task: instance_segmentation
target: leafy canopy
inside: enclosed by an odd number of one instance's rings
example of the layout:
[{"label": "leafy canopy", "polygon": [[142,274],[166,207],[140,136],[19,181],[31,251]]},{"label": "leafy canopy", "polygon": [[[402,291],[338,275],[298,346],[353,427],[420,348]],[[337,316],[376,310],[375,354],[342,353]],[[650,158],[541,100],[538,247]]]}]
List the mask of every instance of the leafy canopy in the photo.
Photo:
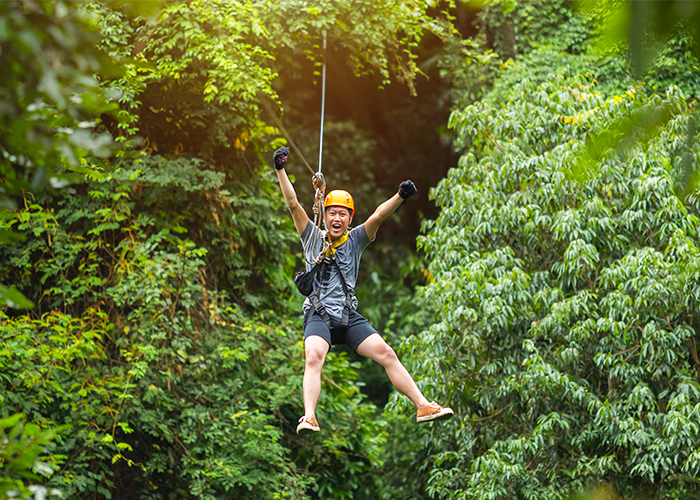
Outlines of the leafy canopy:
[{"label": "leafy canopy", "polygon": [[[437,220],[427,223],[419,244],[428,253],[431,282],[423,291],[425,299],[437,305],[439,322],[407,344],[415,364],[423,367],[430,391],[440,391],[465,417],[448,424],[447,436],[431,442],[443,448],[428,479],[428,493],[443,498],[566,498],[591,485],[605,483],[623,495],[686,497],[697,492],[698,459],[689,444],[698,439],[700,428],[694,423],[700,403],[696,341],[697,317],[698,199],[695,193],[681,200],[674,193],[682,182],[685,154],[698,155],[698,138],[685,94],[673,86],[661,97],[637,88],[608,98],[598,93],[592,81],[561,76],[536,86],[523,79],[502,107],[484,101],[453,113],[449,122],[468,151],[432,193],[442,210]],[[636,139],[625,146],[590,151],[607,135],[618,133],[621,117],[633,117],[647,108],[664,111],[666,118],[650,136],[642,122],[625,134]],[[576,165],[584,158],[595,158],[595,168],[579,177]]]}]

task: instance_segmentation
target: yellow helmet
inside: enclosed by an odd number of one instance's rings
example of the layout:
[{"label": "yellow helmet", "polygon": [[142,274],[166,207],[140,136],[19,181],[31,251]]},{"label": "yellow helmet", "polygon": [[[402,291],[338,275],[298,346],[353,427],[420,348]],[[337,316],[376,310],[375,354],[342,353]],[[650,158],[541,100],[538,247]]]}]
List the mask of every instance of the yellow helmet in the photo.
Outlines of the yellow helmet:
[{"label": "yellow helmet", "polygon": [[352,196],[347,191],[341,190],[334,190],[328,193],[324,201],[324,207],[326,208],[330,206],[340,206],[349,209],[351,213],[351,218],[354,214],[354,202]]}]

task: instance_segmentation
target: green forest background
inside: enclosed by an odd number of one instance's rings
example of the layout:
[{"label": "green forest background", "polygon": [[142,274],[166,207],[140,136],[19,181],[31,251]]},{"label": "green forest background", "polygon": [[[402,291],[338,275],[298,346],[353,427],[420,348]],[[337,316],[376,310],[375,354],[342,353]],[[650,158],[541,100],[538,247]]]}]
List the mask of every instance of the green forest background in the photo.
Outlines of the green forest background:
[{"label": "green forest background", "polygon": [[[700,95],[700,3],[681,1],[445,0],[258,0],[70,1],[7,0],[0,7],[0,498],[40,499],[489,499],[684,499],[700,497],[700,267],[697,106]],[[360,310],[397,351],[426,395],[456,410],[449,422],[416,425],[412,404],[393,390],[380,368],[338,347],[327,358],[319,407],[320,435],[297,437],[294,425],[303,411],[301,385],[304,364],[299,295],[291,278],[302,265],[301,249],[271,168],[272,151],[287,143],[262,104],[269,101],[312,166],[317,167],[321,98],[321,68],[325,61],[328,78],[322,166],[330,187],[352,191],[361,222],[406,179],[413,179],[420,192],[387,221],[364,256],[358,288]],[[303,205],[311,210],[311,180],[296,150],[287,163]]]}]

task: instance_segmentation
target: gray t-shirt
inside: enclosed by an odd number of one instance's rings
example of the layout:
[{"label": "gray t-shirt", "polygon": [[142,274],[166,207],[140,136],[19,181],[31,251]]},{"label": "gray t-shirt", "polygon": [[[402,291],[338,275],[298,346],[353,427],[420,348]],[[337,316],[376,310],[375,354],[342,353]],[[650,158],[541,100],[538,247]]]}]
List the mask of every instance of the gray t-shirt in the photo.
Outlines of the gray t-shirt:
[{"label": "gray t-shirt", "polygon": [[[345,301],[345,296],[337,267],[341,269],[347,285],[354,289],[357,280],[361,255],[370,242],[363,223],[349,231],[347,240],[337,248],[334,258],[339,266],[332,265],[329,278],[322,287],[319,298],[329,315],[337,320],[341,319]],[[310,220],[306,227],[300,236],[303,248],[305,248],[306,268],[308,272],[313,266],[307,262],[312,261],[322,249],[322,239],[321,230]],[[307,297],[303,305],[304,315],[311,307],[311,300]],[[317,294],[320,279],[315,282],[312,296]],[[356,297],[353,301],[353,310],[358,306]]]}]

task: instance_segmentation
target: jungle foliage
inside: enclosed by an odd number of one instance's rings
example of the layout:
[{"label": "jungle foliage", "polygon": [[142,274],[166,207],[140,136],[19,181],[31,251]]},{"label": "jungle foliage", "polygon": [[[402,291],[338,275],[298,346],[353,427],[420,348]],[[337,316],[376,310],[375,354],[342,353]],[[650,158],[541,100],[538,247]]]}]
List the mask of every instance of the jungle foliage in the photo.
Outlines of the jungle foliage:
[{"label": "jungle foliage", "polygon": [[[426,300],[438,301],[441,321],[408,345],[413,353],[427,352],[429,344],[441,346],[419,360],[436,389],[442,386],[444,397],[459,401],[463,418],[447,431],[454,444],[437,457],[428,488],[440,496],[458,490],[460,498],[565,498],[595,482],[608,483],[625,497],[634,495],[682,498],[696,492],[697,458],[687,445],[698,437],[696,418],[700,394],[696,341],[697,317],[698,200],[694,194],[682,201],[675,194],[685,155],[697,155],[697,140],[683,93],[672,87],[665,97],[647,96],[638,91],[604,100],[585,83],[560,79],[535,88],[525,80],[517,87],[517,98],[497,113],[488,113],[478,104],[453,115],[452,125],[477,145],[435,190],[436,201],[445,208],[438,220],[427,225],[427,234],[420,242],[431,258],[431,284],[424,291]],[[623,151],[609,150],[586,180],[577,180],[572,169],[586,149],[585,135],[604,132],[622,114],[632,113],[640,106],[666,107],[672,116],[656,138]],[[492,135],[488,140],[478,139],[483,130]]]},{"label": "jungle foliage", "polygon": [[[573,8],[567,1],[488,1],[472,12],[474,35],[461,40],[451,23],[457,5],[430,1],[247,1],[87,2],[78,7],[61,2],[18,0],[0,4],[0,57],[7,71],[0,76],[1,132],[0,300],[6,305],[0,312],[0,498],[192,498],[566,499],[591,489],[626,498],[687,498],[697,494],[699,471],[700,360],[697,350],[699,284],[696,108],[700,87],[693,16],[671,1],[664,25],[644,23],[661,10],[657,1],[642,13],[613,0]],[[357,77],[373,74],[383,86],[398,81],[415,92],[423,40],[435,36],[442,44],[436,61],[446,85],[442,99],[455,106],[449,123],[462,158],[432,192],[440,216],[424,223],[418,245],[424,256],[396,255],[387,244],[362,269],[368,276],[358,291],[365,314],[396,346],[427,396],[452,405],[458,415],[448,423],[416,427],[407,399],[394,394],[383,412],[363,392],[359,365],[342,352],[332,352],[326,362],[320,408],[322,435],[300,438],[293,430],[302,411],[303,354],[299,296],[290,282],[301,252],[269,165],[270,153],[283,142],[260,103],[269,98],[283,118],[303,113],[279,98],[309,60],[319,70],[324,31]],[[351,121],[327,123],[334,180],[355,186],[363,207],[381,202],[368,158],[382,145]],[[615,21],[639,23],[632,40],[613,39]],[[427,284],[411,296],[405,285],[419,275]],[[299,160],[290,160],[291,174],[302,174]],[[297,129],[302,145],[315,141]]]},{"label": "jungle foliage", "polygon": [[[630,60],[619,52],[602,60],[591,52],[563,55],[556,41],[536,46],[512,62],[483,99],[454,111],[449,119],[463,153],[458,166],[431,192],[442,211],[436,221],[426,221],[419,245],[428,255],[430,283],[421,292],[421,301],[436,305],[438,321],[403,345],[414,371],[423,370],[426,390],[457,406],[459,416],[425,441],[435,454],[421,456],[428,497],[478,499],[534,498],[565,499],[599,487],[609,496],[627,498],[689,498],[698,495],[699,458],[690,444],[699,439],[700,363],[698,356],[698,196],[692,178],[697,172],[698,143],[697,120],[698,73],[692,35],[681,24],[663,49],[659,50],[643,81],[631,79]],[[574,24],[596,32],[596,17],[583,17]]]},{"label": "jungle foliage", "polygon": [[[93,131],[100,114],[114,108],[94,74],[99,70],[107,76],[113,68],[95,46],[98,36],[88,29],[86,18],[65,2],[1,2],[0,7],[0,64],[3,68],[0,78],[0,121],[2,129],[0,136],[0,219],[5,220],[13,217],[11,211],[21,204],[22,193],[26,191],[40,191],[47,186],[61,186],[72,180],[81,179],[89,170],[83,162],[88,155],[98,158],[109,154],[110,135]],[[27,308],[32,304],[14,287],[0,282],[0,305],[9,304]],[[23,239],[23,235],[0,227],[0,245]]]}]

